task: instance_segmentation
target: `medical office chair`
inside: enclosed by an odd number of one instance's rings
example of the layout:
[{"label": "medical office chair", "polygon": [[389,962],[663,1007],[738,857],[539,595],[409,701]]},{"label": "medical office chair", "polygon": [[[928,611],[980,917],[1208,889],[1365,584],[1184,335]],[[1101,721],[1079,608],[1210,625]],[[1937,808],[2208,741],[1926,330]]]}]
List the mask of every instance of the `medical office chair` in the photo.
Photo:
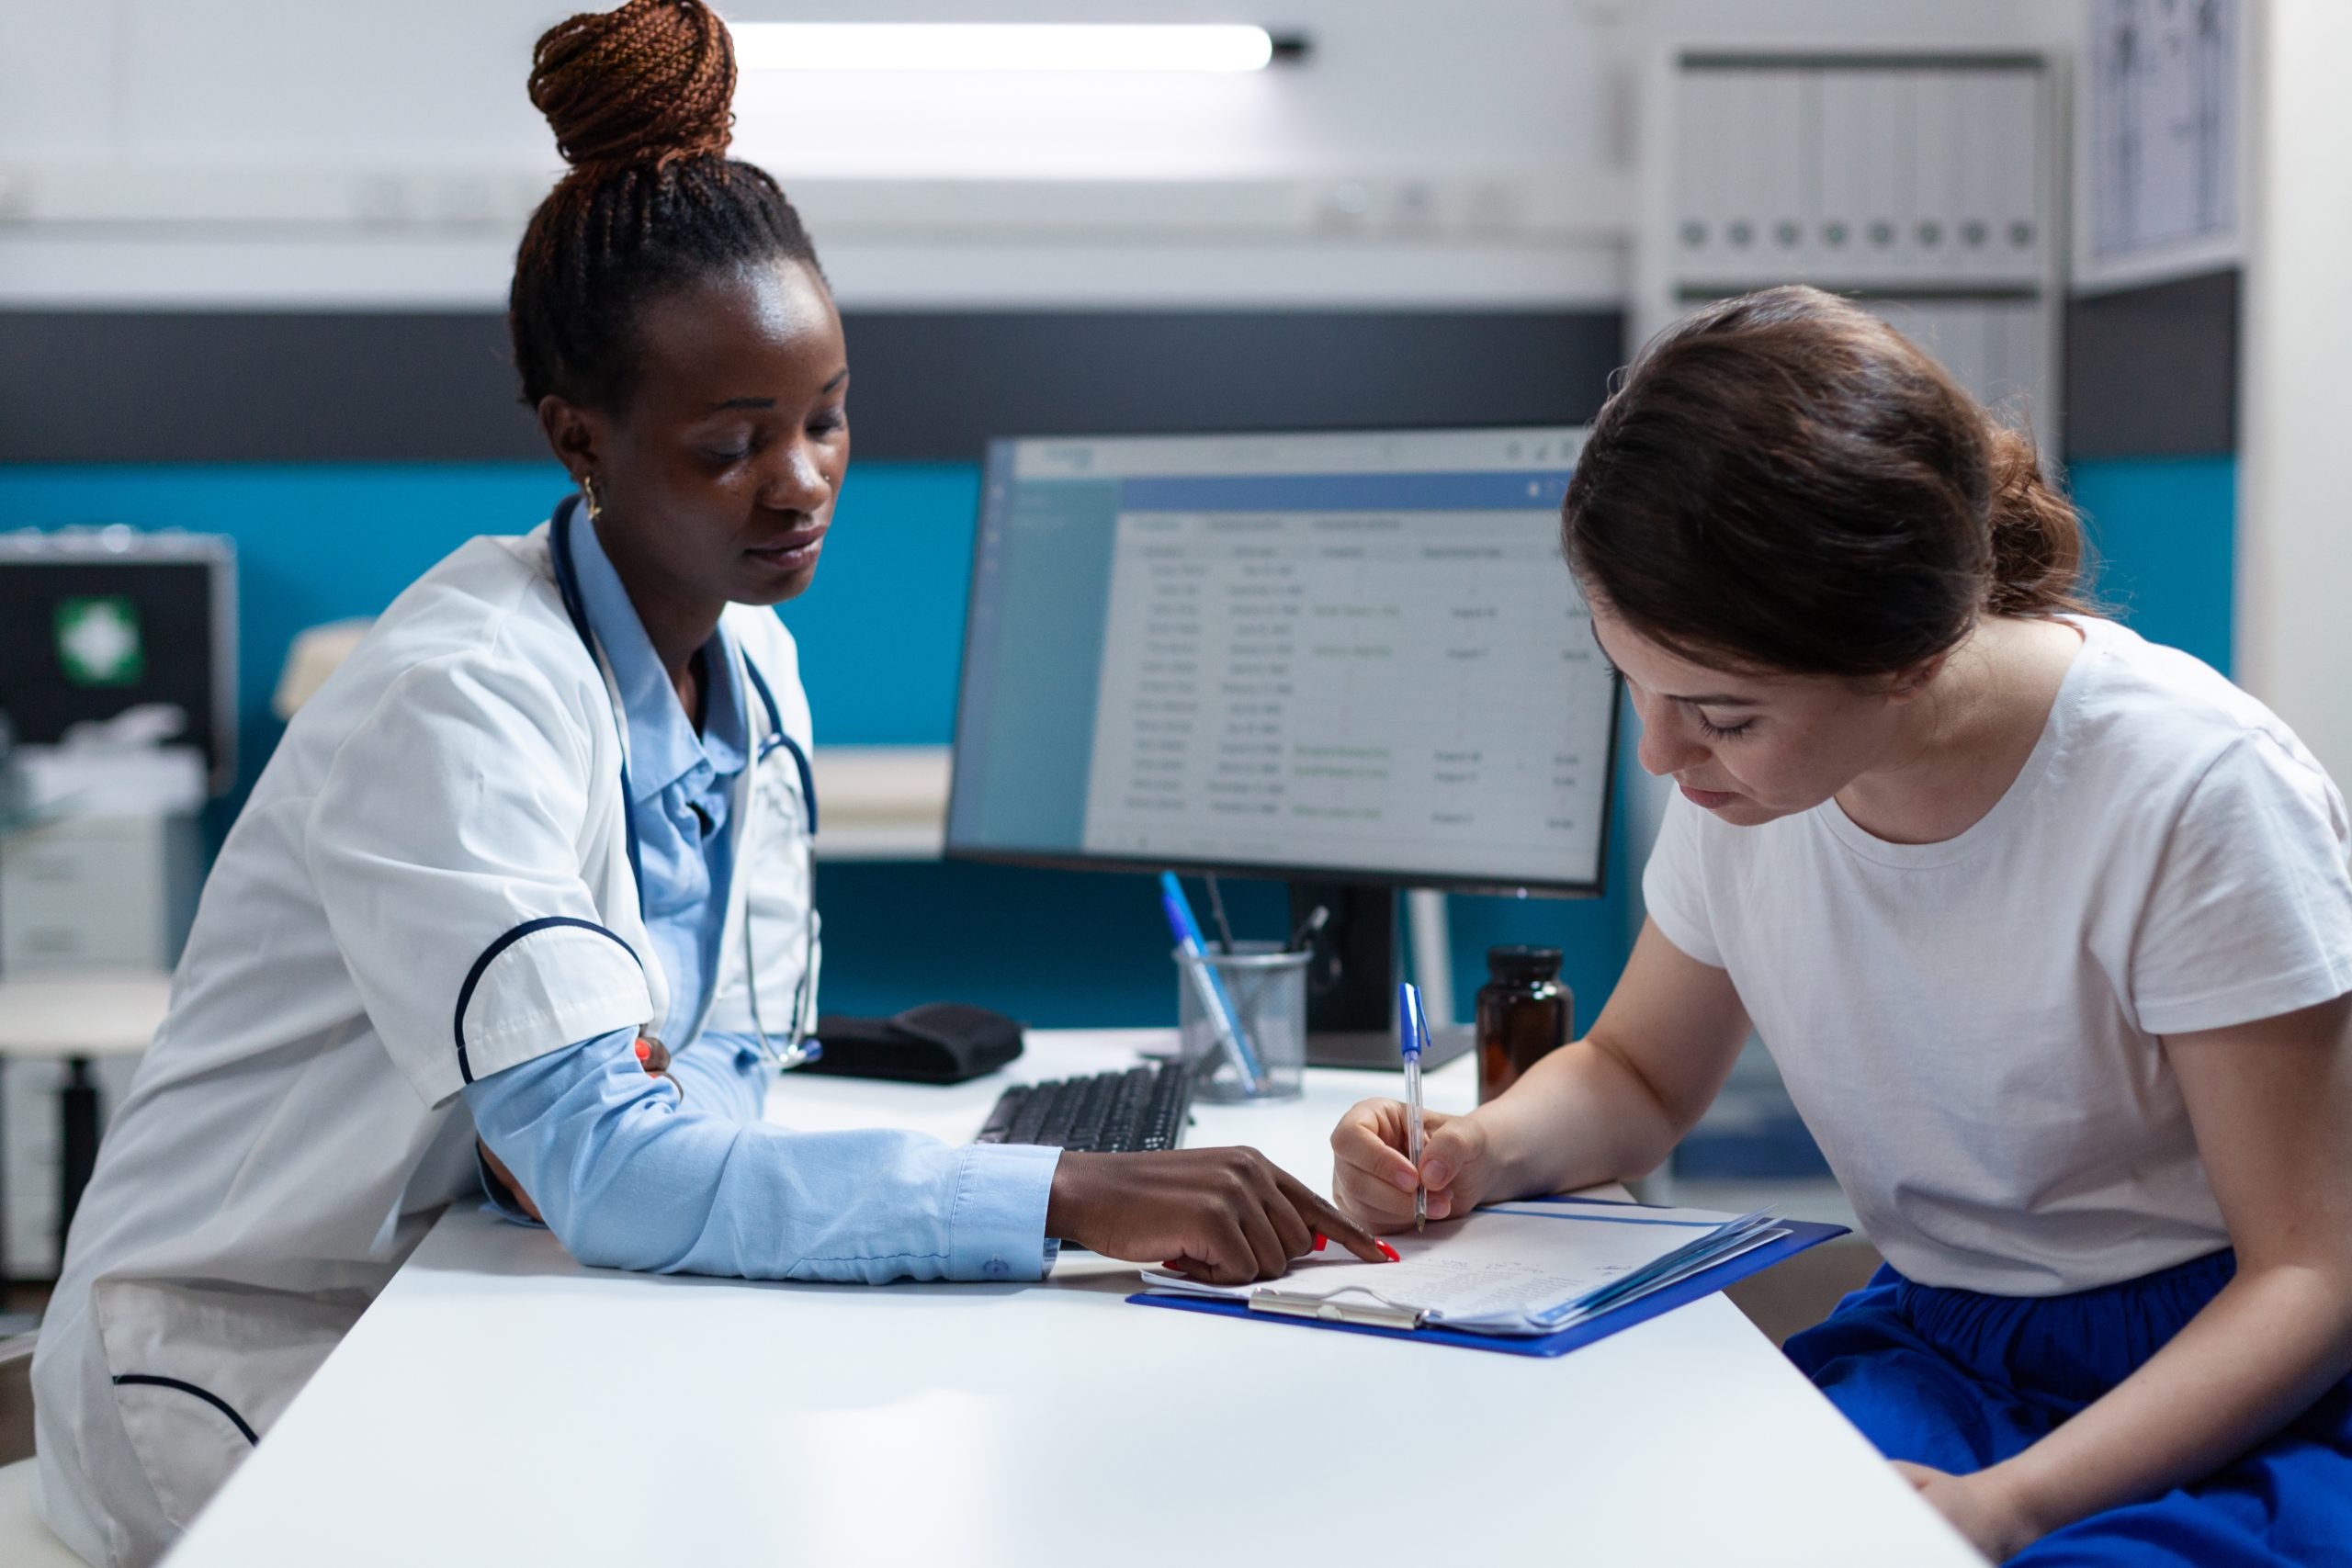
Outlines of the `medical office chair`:
[{"label": "medical office chair", "polygon": [[0,1340],[0,1562],[10,1568],[85,1568],[81,1559],[64,1546],[37,1516],[34,1504],[35,1471],[35,1436],[30,1372],[36,1336],[28,1335]]}]

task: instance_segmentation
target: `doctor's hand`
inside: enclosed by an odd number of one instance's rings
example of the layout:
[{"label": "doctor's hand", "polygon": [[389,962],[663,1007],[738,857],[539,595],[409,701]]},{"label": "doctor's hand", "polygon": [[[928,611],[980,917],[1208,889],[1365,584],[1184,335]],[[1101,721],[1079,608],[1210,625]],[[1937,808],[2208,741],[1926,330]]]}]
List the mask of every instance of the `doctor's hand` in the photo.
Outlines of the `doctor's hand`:
[{"label": "doctor's hand", "polygon": [[1409,1228],[1414,1221],[1414,1194],[1417,1185],[1427,1186],[1426,1215],[1432,1222],[1464,1215],[1492,1196],[1496,1173],[1484,1127],[1474,1116],[1424,1112],[1425,1141],[1419,1178],[1405,1151],[1408,1145],[1407,1107],[1395,1100],[1372,1100],[1358,1103],[1340,1119],[1330,1138],[1335,1156],[1333,1190],[1339,1204],[1377,1234]]},{"label": "doctor's hand", "polygon": [[1280,1276],[1292,1259],[1316,1249],[1317,1232],[1369,1263],[1386,1259],[1380,1244],[1323,1199],[1253,1149],[1226,1147],[1117,1154],[1064,1153],[1056,1166],[1046,1214],[1046,1234],[1116,1258],[1164,1264],[1170,1270],[1208,1283],[1235,1284]]}]

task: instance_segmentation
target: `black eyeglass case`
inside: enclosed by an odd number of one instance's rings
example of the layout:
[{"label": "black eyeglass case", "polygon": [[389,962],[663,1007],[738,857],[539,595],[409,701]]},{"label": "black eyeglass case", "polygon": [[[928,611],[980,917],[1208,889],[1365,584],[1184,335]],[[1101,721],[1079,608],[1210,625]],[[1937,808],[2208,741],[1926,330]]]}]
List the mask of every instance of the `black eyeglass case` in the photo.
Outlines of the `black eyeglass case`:
[{"label": "black eyeglass case", "polygon": [[821,1056],[796,1070],[800,1072],[937,1084],[957,1083],[991,1072],[1017,1058],[1023,1052],[1023,1026],[1018,1021],[986,1009],[957,1003],[924,1004],[888,1018],[863,1018],[828,1014],[819,1017],[814,1035],[823,1048]]}]

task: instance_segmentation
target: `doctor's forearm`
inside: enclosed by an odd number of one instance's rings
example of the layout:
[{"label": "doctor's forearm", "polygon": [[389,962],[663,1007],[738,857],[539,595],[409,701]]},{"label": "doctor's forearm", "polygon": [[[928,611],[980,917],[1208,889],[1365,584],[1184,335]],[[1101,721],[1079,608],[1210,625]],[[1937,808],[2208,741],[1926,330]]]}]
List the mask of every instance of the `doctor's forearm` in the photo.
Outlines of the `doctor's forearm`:
[{"label": "doctor's forearm", "polygon": [[475,1085],[467,1093],[485,1141],[506,1162],[574,1258],[595,1266],[732,1276],[878,1282],[895,1278],[1035,1278],[1044,1268],[1043,1228],[1054,1150],[953,1147],[914,1134],[888,1131],[810,1134],[696,1109],[691,1086],[684,1102],[602,1045],[565,1051]]}]

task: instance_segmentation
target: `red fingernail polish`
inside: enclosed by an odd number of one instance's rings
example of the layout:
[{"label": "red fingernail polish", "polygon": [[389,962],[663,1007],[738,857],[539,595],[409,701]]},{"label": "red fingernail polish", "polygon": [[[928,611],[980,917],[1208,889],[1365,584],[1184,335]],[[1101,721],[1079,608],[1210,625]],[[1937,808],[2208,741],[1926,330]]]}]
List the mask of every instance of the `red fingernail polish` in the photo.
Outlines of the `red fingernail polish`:
[{"label": "red fingernail polish", "polygon": [[641,1062],[650,1059],[650,1047],[644,1040],[640,1039],[635,1042],[634,1050],[636,1057]]},{"label": "red fingernail polish", "polygon": [[1401,1261],[1401,1255],[1389,1244],[1385,1241],[1377,1241],[1376,1245],[1386,1259],[1393,1262]]},{"label": "red fingernail polish", "polygon": [[1313,1238],[1313,1249],[1318,1252],[1324,1250],[1328,1245],[1328,1238],[1320,1233],[1316,1233]]}]

